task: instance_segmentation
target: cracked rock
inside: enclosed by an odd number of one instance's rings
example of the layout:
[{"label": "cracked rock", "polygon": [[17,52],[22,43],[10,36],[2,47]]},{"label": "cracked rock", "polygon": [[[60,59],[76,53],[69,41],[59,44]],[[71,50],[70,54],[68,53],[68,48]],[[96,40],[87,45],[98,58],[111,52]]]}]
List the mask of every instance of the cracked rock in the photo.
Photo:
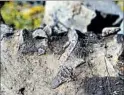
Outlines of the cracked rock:
[{"label": "cracked rock", "polygon": [[0,28],[1,39],[4,37],[8,37],[12,35],[13,34],[14,34],[13,28],[8,26],[9,25],[3,24],[2,25],[1,23]]},{"label": "cracked rock", "polygon": [[37,50],[35,46],[34,40],[32,36],[32,33],[29,31],[25,29],[21,31],[20,30],[20,35],[19,40],[20,44],[19,42],[19,50],[21,53],[25,53],[36,52]]},{"label": "cracked rock", "polygon": [[73,79],[73,69],[71,67],[63,66],[62,66],[59,71],[57,75],[57,77],[56,75],[51,84],[51,85],[53,89],[54,89],[61,85],[67,81],[71,81],[69,80]]}]

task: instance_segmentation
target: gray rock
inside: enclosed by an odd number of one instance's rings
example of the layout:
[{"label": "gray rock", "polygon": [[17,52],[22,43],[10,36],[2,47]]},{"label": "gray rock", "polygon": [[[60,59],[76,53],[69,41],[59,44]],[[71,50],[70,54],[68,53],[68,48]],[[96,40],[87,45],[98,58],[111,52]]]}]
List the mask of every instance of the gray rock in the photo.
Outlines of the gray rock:
[{"label": "gray rock", "polygon": [[55,89],[56,88],[65,82],[65,81],[61,79],[61,77],[56,76],[52,81],[51,85],[52,89]]},{"label": "gray rock", "polygon": [[[32,32],[25,29],[21,31],[20,30],[19,43],[19,51],[22,53],[32,53],[37,52],[39,56],[40,55],[41,55],[45,53],[46,51],[47,45],[48,47],[47,41],[48,43],[48,39],[44,37],[48,37],[47,36],[43,30],[41,29],[35,30],[33,33],[35,34],[32,34]],[[41,35],[43,34],[38,32],[42,32],[45,34]]]},{"label": "gray rock", "polygon": [[124,44],[124,35],[122,34],[117,34],[117,35],[116,39],[118,43]]},{"label": "gray rock", "polygon": [[45,50],[41,48],[39,48],[38,51],[38,55],[43,55],[45,52]]},{"label": "gray rock", "polygon": [[[117,49],[120,50],[118,44],[114,43],[113,38],[103,40],[103,42],[102,42],[98,40],[100,42],[95,44],[94,43],[93,39],[96,38],[92,35],[88,34],[86,34],[91,36],[86,37],[86,39],[90,39],[92,41],[86,40],[85,42],[89,44],[90,43],[92,42],[94,45],[90,47],[94,49],[93,50],[93,53],[85,52],[81,52],[85,48],[89,50],[92,50],[92,49],[89,49],[89,45],[83,46],[85,45],[81,43],[82,47],[76,52],[83,53],[88,53],[88,55],[81,58],[82,60],[82,58],[87,59],[86,64],[80,65],[84,62],[81,60],[76,60],[80,58],[80,57],[75,56],[70,52],[74,50],[75,45],[78,47],[76,43],[78,37],[78,41],[82,41],[82,43],[84,43],[84,40],[81,40],[82,34],[79,39],[74,27],[71,31],[71,33],[69,29],[68,39],[69,38],[67,43],[66,42],[67,40],[62,41],[62,38],[61,36],[59,39],[63,44],[57,42],[58,38],[54,40],[56,40],[54,44],[60,44],[65,48],[65,52],[69,52],[65,54],[70,54],[69,59],[68,57],[67,61],[64,58],[63,61],[65,60],[65,64],[62,64],[63,68],[60,68],[60,70],[57,74],[56,77],[55,75],[57,71],[58,66],[60,66],[61,62],[58,62],[58,56],[53,54],[47,54],[44,56],[37,56],[36,54],[28,55],[24,55],[18,54],[17,49],[18,51],[18,45],[20,45],[20,49],[24,52],[31,52],[36,50],[37,52],[39,48],[42,48],[38,51],[43,53],[43,43],[45,43],[46,38],[42,39],[36,39],[32,37],[32,32],[25,30],[24,29],[21,33],[19,31],[15,33],[16,34],[10,40],[2,40],[1,43],[1,67],[2,65],[1,72],[1,89],[2,87],[1,94],[4,95],[15,95],[20,94],[22,93],[17,93],[20,91],[26,95],[54,95],[55,92],[62,93],[62,95],[88,95],[97,94],[102,94],[102,92],[106,95],[110,95],[113,91],[117,91],[119,95],[123,95],[123,93],[122,89],[124,88],[123,85],[120,80],[116,81],[114,80],[119,78],[116,77],[116,72],[113,66],[117,63],[113,60],[110,60],[105,57],[106,53],[112,55],[115,59],[118,52],[119,51],[116,52]],[[79,12],[75,11],[73,16],[72,14],[72,18],[77,19],[81,16],[77,16]],[[51,81],[54,76],[55,78],[53,80],[52,84],[52,88],[56,88],[62,84],[62,87],[52,90],[50,85]],[[62,83],[69,81],[74,78],[76,74],[76,81],[70,82],[66,84]],[[107,49],[105,49],[103,45],[102,46],[99,44],[104,44],[105,42],[107,45]],[[65,4],[65,6],[62,2],[63,6],[64,7],[68,9],[67,7],[68,3]],[[21,38],[17,38],[19,37],[16,33],[20,33],[20,37]],[[57,5],[59,1],[55,1],[57,6],[59,5]],[[109,88],[111,88],[111,92],[108,92]],[[78,94],[77,92],[78,89],[81,92]],[[75,9],[79,10],[81,8],[79,7]],[[75,4],[76,1],[71,1]],[[18,39],[22,42],[19,43]],[[87,22],[86,25],[87,26],[89,22]],[[112,82],[112,78],[113,80],[115,82]],[[67,38],[68,37],[63,37],[63,38]],[[80,66],[80,67],[77,68],[77,66]],[[55,46],[52,48],[56,48]],[[63,45],[65,43],[66,43],[64,46]],[[88,20],[89,21],[92,19]],[[61,28],[60,31],[61,33]],[[64,65],[66,64],[67,66]]]},{"label": "gray rock", "polygon": [[93,11],[87,8],[82,5],[81,6],[81,1],[60,1],[56,2],[52,1],[47,1],[46,4],[45,8],[46,10],[45,9],[44,23],[48,24],[46,25],[54,26],[59,25],[57,26],[61,27],[62,30],[66,31],[66,28],[74,27],[72,28],[79,30],[84,33],[85,32],[87,32],[87,27],[91,22],[91,21],[96,15],[95,11]]},{"label": "gray rock", "polygon": [[53,80],[51,84],[52,88],[54,89],[66,82],[71,80],[72,78],[73,80],[73,69],[71,67],[63,66],[62,66],[59,71],[58,73]]},{"label": "gray rock", "polygon": [[121,30],[117,33],[120,34],[124,35],[124,19],[121,23],[120,28]]},{"label": "gray rock", "polygon": [[76,31],[74,29],[70,29],[72,30],[69,30],[68,37],[68,42],[66,42],[63,48],[65,49],[65,51],[60,58],[60,60],[63,64],[65,62],[70,55],[74,49],[76,45],[78,40],[78,36]]},{"label": "gray rock", "polygon": [[[111,0],[104,0],[98,1],[100,0],[93,0],[95,1],[91,0],[93,1],[89,0],[83,0],[82,3],[83,5],[92,10],[96,11],[96,10],[102,13],[102,14],[109,14],[113,15],[117,15],[120,17],[112,24],[114,25],[118,24],[123,18],[123,13],[120,8],[117,4],[114,4],[116,3]],[[104,17],[105,15],[102,16]]]},{"label": "gray rock", "polygon": [[61,23],[58,23],[58,27],[62,30],[61,31],[67,32],[69,27],[65,26]]},{"label": "gray rock", "polygon": [[122,52],[120,55],[118,59],[118,64],[117,62],[118,69],[118,73],[120,78],[124,80],[124,46]]},{"label": "gray rock", "polygon": [[68,28],[63,27],[64,28],[65,28],[63,31],[62,27],[56,27],[58,26],[54,26],[53,29],[54,29],[54,33],[59,34],[63,33],[68,32],[67,29]]},{"label": "gray rock", "polygon": [[116,33],[121,29],[118,27],[105,27],[102,31],[102,36],[106,36],[114,33]]},{"label": "gray rock", "polygon": [[120,28],[120,30],[117,34],[117,42],[120,43],[124,43],[124,19],[121,23]]},{"label": "gray rock", "polygon": [[44,31],[42,30],[44,29],[35,29],[37,30],[33,31],[32,35],[34,39],[35,38],[39,37],[43,38],[47,38],[46,32]]},{"label": "gray rock", "polygon": [[37,50],[36,46],[35,48],[35,43],[33,37],[32,38],[32,33],[29,31],[25,29],[21,31],[20,30],[19,43],[19,50],[20,52],[25,54],[28,53],[36,52]]},{"label": "gray rock", "polygon": [[0,28],[1,40],[3,37],[7,37],[13,34],[14,34],[14,32],[13,28],[8,26],[9,25],[4,24],[0,24]]},{"label": "gray rock", "polygon": [[50,26],[48,25],[44,27],[43,30],[44,32],[45,30],[45,32],[48,37],[52,35],[52,30]]}]

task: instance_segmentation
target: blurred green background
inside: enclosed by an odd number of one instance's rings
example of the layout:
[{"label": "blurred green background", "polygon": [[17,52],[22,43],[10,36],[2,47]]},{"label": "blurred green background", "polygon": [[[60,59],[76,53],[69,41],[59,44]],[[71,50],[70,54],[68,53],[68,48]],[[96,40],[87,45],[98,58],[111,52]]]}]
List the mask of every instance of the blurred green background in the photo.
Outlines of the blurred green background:
[{"label": "blurred green background", "polygon": [[42,21],[44,13],[44,9],[43,2],[37,1],[38,2],[34,1],[36,2],[28,1],[11,1],[9,2],[5,2],[4,6],[2,7],[1,12],[2,16],[5,21],[5,23],[10,25],[14,25],[16,29],[26,28],[31,29],[35,29],[33,28],[39,27]]}]

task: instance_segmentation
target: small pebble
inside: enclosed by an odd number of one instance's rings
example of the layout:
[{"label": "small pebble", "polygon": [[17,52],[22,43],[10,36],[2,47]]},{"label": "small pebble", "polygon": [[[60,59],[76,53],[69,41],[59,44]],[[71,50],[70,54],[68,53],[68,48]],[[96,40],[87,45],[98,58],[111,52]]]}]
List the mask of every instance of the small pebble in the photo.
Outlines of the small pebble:
[{"label": "small pebble", "polygon": [[45,50],[41,48],[39,48],[38,51],[38,55],[42,55],[45,54]]}]

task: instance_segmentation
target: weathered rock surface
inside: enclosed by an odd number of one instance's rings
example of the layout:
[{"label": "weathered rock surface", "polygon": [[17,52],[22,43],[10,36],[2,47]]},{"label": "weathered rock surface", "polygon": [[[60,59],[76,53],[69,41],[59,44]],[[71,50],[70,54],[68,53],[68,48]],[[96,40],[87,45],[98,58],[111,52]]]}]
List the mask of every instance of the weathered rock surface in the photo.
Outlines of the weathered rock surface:
[{"label": "weathered rock surface", "polygon": [[[12,31],[12,35],[9,39],[5,35],[1,41],[1,95],[123,95],[124,91],[124,82],[118,77],[118,73],[123,77],[124,70],[123,65],[124,43],[123,45],[124,38],[123,34],[115,34],[103,37],[101,37],[102,34],[98,34],[93,31],[87,31],[87,27],[92,21],[96,14],[94,10],[88,9],[85,5],[84,7],[80,1],[57,1],[59,2],[51,1],[47,1],[46,4],[46,12],[44,21],[47,25],[37,29],[30,31],[25,29],[17,31]],[[6,28],[7,33],[3,31],[4,34],[8,33],[8,28]],[[120,40],[118,43],[118,36]],[[115,30],[111,31],[115,33]],[[98,32],[102,33],[102,31]],[[107,33],[108,34],[108,28]]]},{"label": "weathered rock surface", "polygon": [[35,44],[35,42],[32,36],[32,33],[29,31],[25,29],[21,31],[20,30],[19,43],[19,50],[21,53],[25,53],[26,55],[26,53],[35,52],[37,51]]},{"label": "weathered rock surface", "polygon": [[[123,14],[124,14],[120,9],[118,5],[117,7],[117,3],[116,5],[115,2],[111,0],[105,1],[106,0],[100,1],[95,0],[97,1],[86,0],[84,0],[82,1],[83,5],[92,10],[99,11],[100,12],[102,16],[106,18],[106,17],[109,13],[109,15],[114,15],[119,16],[118,19],[112,24],[114,25],[118,24],[123,18]],[[110,7],[111,5],[111,9]]]},{"label": "weathered rock surface", "polygon": [[[96,18],[97,16],[97,12],[99,12],[101,17],[105,20],[106,18],[108,21],[108,17],[113,21],[109,22],[112,25],[116,25],[120,23],[123,18],[123,14],[124,14],[120,9],[119,6],[116,5],[115,2],[111,1],[112,0],[106,1],[98,1],[84,0],[82,1],[57,1],[59,2],[54,1],[50,1],[46,2],[46,4],[45,9],[48,11],[45,11],[44,22],[45,23],[51,26],[55,25],[62,26],[60,23],[61,23],[68,28],[72,27],[77,30],[81,31],[83,33],[87,32],[88,26],[91,24],[92,20]],[[111,19],[112,15],[115,19]],[[110,7],[111,5],[111,9]]]},{"label": "weathered rock surface", "polygon": [[13,28],[8,26],[9,25],[4,24],[0,24],[0,31],[1,39],[3,39],[3,37],[7,37],[11,36],[14,32],[13,33]]},{"label": "weathered rock surface", "polygon": [[69,27],[73,27],[73,28],[81,31],[82,32],[87,32],[87,27],[90,23],[92,19],[96,16],[95,12],[91,10],[86,8],[87,7],[82,6],[80,1],[58,1],[60,2],[52,1],[48,1],[50,2],[46,2],[46,6],[45,7],[47,11],[45,11],[44,22],[49,25],[51,26],[54,25],[58,24],[59,25],[58,23],[62,23],[64,25],[63,27],[65,26],[71,28]]},{"label": "weathered rock surface", "polygon": [[[39,56],[36,51],[33,55],[28,53],[25,55],[18,53],[19,43],[19,39],[21,32],[17,32],[16,30],[10,39],[6,39],[6,38],[1,41],[1,94],[4,95],[35,95],[66,95],[88,95],[86,94],[91,95],[94,93],[106,93],[104,94],[116,93],[120,95],[123,95],[123,81],[118,78],[117,77],[116,65],[115,58],[117,58],[121,45],[120,46],[115,42],[113,42],[113,38],[107,39],[107,40],[100,43],[96,43],[96,42],[91,45],[92,42],[88,42],[85,44],[89,47],[81,46],[80,46],[79,42],[83,40],[78,40],[78,44],[77,45],[69,57],[67,61],[63,64],[61,64],[60,60],[58,60],[59,55],[55,55],[48,53],[46,53],[46,55]],[[82,53],[80,52],[82,51],[81,47],[84,48],[92,47],[93,51],[93,53],[91,50],[83,52],[88,54],[84,54],[81,56],[88,56],[86,57],[80,57]],[[61,69],[58,67],[62,66],[62,65],[67,67],[64,68],[73,68],[73,70],[71,69]],[[93,37],[95,36],[90,35],[89,38]],[[108,90],[108,84],[111,90]],[[103,89],[99,89],[99,87],[103,87]],[[81,60],[84,60],[82,65]],[[59,83],[59,86],[57,82],[61,83],[61,86]],[[89,89],[93,87],[96,87],[93,89]],[[93,85],[89,84],[93,82]],[[52,89],[52,85],[55,89]],[[103,95],[101,94],[95,94],[98,95]],[[110,86],[109,83],[110,83],[112,84]],[[109,55],[111,56],[113,57],[109,57]],[[114,88],[118,87],[118,89]],[[79,64],[79,66],[76,65]],[[96,83],[99,82],[101,83]],[[116,84],[118,85],[113,85]],[[107,90],[102,90],[105,89]]]},{"label": "weathered rock surface", "polygon": [[102,32],[102,36],[107,36],[111,34],[115,34],[113,33],[117,34],[117,32],[121,30],[119,27],[107,27],[103,29]]}]

